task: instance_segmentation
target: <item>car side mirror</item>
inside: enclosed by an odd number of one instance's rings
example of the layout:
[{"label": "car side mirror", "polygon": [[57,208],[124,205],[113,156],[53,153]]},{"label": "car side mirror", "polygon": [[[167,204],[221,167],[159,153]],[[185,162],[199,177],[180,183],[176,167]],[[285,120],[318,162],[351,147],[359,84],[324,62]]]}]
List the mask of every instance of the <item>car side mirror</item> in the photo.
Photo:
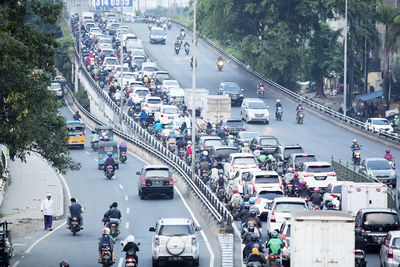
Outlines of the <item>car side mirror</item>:
[{"label": "car side mirror", "polygon": [[139,171],[137,171],[136,174],[139,175],[142,173]]},{"label": "car side mirror", "polygon": [[151,232],[155,232],[156,231],[155,227],[150,227],[149,230]]},{"label": "car side mirror", "polygon": [[202,229],[202,227],[198,226],[196,226],[195,231],[201,231]]}]

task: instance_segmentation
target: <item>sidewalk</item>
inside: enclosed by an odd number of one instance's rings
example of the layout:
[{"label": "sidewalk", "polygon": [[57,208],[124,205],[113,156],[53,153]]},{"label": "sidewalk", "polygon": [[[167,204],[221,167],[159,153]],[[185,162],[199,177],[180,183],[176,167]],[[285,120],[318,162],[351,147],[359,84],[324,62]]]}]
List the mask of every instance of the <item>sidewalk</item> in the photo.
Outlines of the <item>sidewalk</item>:
[{"label": "sidewalk", "polygon": [[46,161],[36,154],[27,155],[26,163],[21,162],[18,158],[14,161],[8,160],[11,184],[7,187],[1,209],[1,213],[4,215],[4,219],[10,221],[39,220],[43,220],[43,215],[40,210],[41,201],[46,197],[47,193],[51,193],[54,204],[54,216],[58,218],[64,214],[64,201],[63,188],[57,173],[50,166]]}]

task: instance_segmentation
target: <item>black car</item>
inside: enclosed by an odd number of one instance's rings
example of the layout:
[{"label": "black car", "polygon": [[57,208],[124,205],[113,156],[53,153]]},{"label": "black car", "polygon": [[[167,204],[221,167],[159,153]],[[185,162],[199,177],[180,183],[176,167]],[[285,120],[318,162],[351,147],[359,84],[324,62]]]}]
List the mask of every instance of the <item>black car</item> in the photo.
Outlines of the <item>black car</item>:
[{"label": "black car", "polygon": [[171,200],[174,195],[174,190],[172,174],[167,166],[159,165],[148,165],[144,167],[143,166],[142,170],[135,173],[140,176],[138,184],[138,192],[140,199],[144,199],[147,195],[163,195],[168,196]]},{"label": "black car", "polygon": [[252,151],[259,150],[261,154],[267,154],[265,155],[272,154],[276,154],[276,153],[279,148],[279,141],[276,137],[272,136],[258,136],[252,140],[249,146],[250,150]]},{"label": "black car", "polygon": [[295,145],[283,145],[279,146],[279,148],[277,152],[277,155],[278,159],[285,162],[290,158],[291,154],[298,153],[302,153],[304,152],[301,146],[297,144]]},{"label": "black car", "polygon": [[364,249],[371,246],[379,246],[389,231],[399,230],[400,226],[399,217],[397,212],[393,209],[383,208],[365,208],[359,210],[356,216],[355,221],[356,248]]},{"label": "black car", "polygon": [[315,156],[314,154],[302,153],[293,153],[295,154],[291,154],[286,164],[287,169],[288,168],[290,167],[294,170],[292,171],[302,171],[302,169],[303,163],[308,162],[314,162],[318,161]]},{"label": "black car", "polygon": [[230,97],[231,99],[231,103],[239,106],[242,104],[243,100],[243,89],[240,88],[239,85],[233,82],[222,82],[219,87],[218,95],[226,95]]},{"label": "black car", "polygon": [[238,146],[244,146],[242,145],[246,143],[248,144],[256,137],[260,135],[258,132],[252,132],[244,131],[240,131],[236,137],[235,140],[235,145]]},{"label": "black car", "polygon": [[229,157],[231,153],[239,153],[239,149],[235,147],[229,146],[215,146],[217,147],[212,147],[209,152],[209,154],[210,158],[218,162],[226,162]]},{"label": "black car", "polygon": [[220,124],[220,130],[225,132],[228,135],[237,135],[239,132],[244,131],[245,131],[245,123],[240,119],[223,119]]}]

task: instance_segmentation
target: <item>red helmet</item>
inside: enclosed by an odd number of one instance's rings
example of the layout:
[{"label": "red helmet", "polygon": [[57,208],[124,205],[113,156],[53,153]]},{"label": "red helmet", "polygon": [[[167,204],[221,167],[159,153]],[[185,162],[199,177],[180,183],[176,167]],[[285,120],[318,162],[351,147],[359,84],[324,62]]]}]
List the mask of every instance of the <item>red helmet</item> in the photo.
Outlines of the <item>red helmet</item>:
[{"label": "red helmet", "polygon": [[234,194],[237,194],[238,193],[238,189],[236,187],[233,191]]},{"label": "red helmet", "polygon": [[318,187],[314,189],[314,193],[315,192],[319,193],[320,192],[320,188]]},{"label": "red helmet", "polygon": [[306,186],[307,185],[306,181],[302,181],[301,184],[302,186]]},{"label": "red helmet", "polygon": [[295,173],[294,174],[294,178],[298,178],[298,176],[299,176],[297,172]]}]

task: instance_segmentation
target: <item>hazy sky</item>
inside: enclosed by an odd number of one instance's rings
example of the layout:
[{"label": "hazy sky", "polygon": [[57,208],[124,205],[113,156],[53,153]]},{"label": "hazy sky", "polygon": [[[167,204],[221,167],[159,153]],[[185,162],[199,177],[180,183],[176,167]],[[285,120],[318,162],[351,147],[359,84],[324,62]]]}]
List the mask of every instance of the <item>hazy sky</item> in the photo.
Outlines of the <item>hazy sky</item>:
[{"label": "hazy sky", "polygon": [[175,1],[178,6],[185,6],[188,4],[189,0],[139,0],[139,6],[141,10],[144,10],[145,8],[150,9],[154,8],[160,5],[166,7],[168,7],[168,2],[171,6]]}]

